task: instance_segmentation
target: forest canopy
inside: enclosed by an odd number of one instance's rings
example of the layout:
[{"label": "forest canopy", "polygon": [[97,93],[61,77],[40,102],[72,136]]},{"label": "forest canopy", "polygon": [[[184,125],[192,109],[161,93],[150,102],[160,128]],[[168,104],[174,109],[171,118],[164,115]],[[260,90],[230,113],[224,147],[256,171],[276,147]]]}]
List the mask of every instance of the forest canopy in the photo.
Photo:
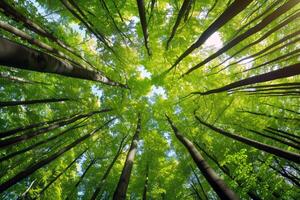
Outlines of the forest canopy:
[{"label": "forest canopy", "polygon": [[300,199],[300,103],[299,99],[300,91],[299,34],[300,0],[105,0],[0,0],[0,199],[115,199],[160,199],[164,200],[221,199],[285,199]]}]

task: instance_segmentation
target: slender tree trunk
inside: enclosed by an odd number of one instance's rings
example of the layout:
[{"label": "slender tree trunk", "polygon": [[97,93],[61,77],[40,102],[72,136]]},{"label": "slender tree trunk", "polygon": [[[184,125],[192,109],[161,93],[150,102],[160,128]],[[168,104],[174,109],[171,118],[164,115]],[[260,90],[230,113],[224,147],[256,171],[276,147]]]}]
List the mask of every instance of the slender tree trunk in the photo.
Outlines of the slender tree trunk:
[{"label": "slender tree trunk", "polygon": [[283,150],[279,148],[264,144],[242,136],[231,133],[225,131],[208,124],[200,119],[199,117],[195,116],[195,117],[200,123],[213,130],[225,136],[241,142],[250,146],[261,150],[266,152],[277,156],[294,162],[296,163],[300,163],[300,156],[299,154]]},{"label": "slender tree trunk", "polygon": [[143,193],[143,198],[141,199],[146,200],[147,200],[147,196],[148,182],[149,176],[148,178],[149,172],[149,165],[147,164],[145,176],[144,188]]},{"label": "slender tree trunk", "polygon": [[[48,121],[41,122],[28,125],[12,129],[5,131],[0,133],[0,138],[2,138],[6,137],[11,136],[18,133],[22,131],[25,131],[31,129],[43,127],[43,126],[53,124],[55,122],[67,119],[67,118],[71,118],[69,117],[65,117],[61,118]],[[75,115],[71,116],[73,117],[77,115],[76,113]]]},{"label": "slender tree trunk", "polygon": [[43,99],[33,100],[17,101],[0,101],[0,108],[5,107],[15,106],[24,105],[38,104],[47,103],[61,102],[70,101],[70,99],[66,98],[51,98],[49,99]]},{"label": "slender tree trunk", "polygon": [[170,48],[169,47],[170,42],[171,42],[175,35],[178,27],[179,27],[179,25],[189,5],[191,0],[184,0],[184,1],[181,7],[177,16],[176,21],[172,29],[171,35],[170,36],[167,42],[166,49]]},{"label": "slender tree trunk", "polygon": [[148,37],[147,22],[145,9],[144,0],[137,0],[137,2],[139,14],[141,24],[144,38],[145,47],[149,56],[151,56],[151,53],[148,42]]},{"label": "slender tree trunk", "polygon": [[117,86],[125,88],[128,87],[120,83],[115,82],[105,76],[99,71],[93,71],[81,68],[81,67],[67,63],[42,52],[22,45],[0,37],[0,65],[35,71],[42,72],[52,73],[70,77],[100,82],[107,85],[113,86]]},{"label": "slender tree trunk", "polygon": [[76,126],[69,128],[66,130],[52,137],[48,138],[47,139],[34,144],[22,149],[8,154],[0,158],[0,163],[4,161],[6,161],[14,157],[23,153],[25,153],[43,144],[49,143],[49,142],[54,140],[59,137],[60,137],[65,134],[72,130],[85,126],[87,125],[82,125],[80,126]]},{"label": "slender tree trunk", "polygon": [[298,145],[299,148],[300,145],[300,141],[290,137],[286,135],[284,135],[280,133],[266,129],[263,130],[274,135],[282,138],[294,143],[294,144]]},{"label": "slender tree trunk", "polygon": [[126,198],[126,194],[130,178],[133,165],[134,161],[135,154],[136,154],[139,137],[139,134],[141,130],[141,118],[139,113],[138,118],[137,127],[130,146],[126,159],[122,172],[121,176],[120,176],[118,184],[116,188],[113,196],[113,200],[125,200]]},{"label": "slender tree trunk", "polygon": [[276,116],[268,114],[255,112],[251,111],[244,110],[240,111],[237,112],[239,112],[246,113],[254,115],[261,116],[265,117],[272,118],[279,120],[285,120],[289,121],[287,120],[296,121],[300,121],[300,119],[299,118],[295,118],[281,117]]},{"label": "slender tree trunk", "polygon": [[86,148],[85,150],[76,157],[75,158],[67,167],[51,180],[39,193],[39,195],[42,195],[56,180],[62,175],[77,161],[87,150]]},{"label": "slender tree trunk", "polygon": [[95,200],[100,192],[101,192],[102,187],[106,180],[106,179],[108,176],[110,172],[118,158],[121,153],[122,150],[124,146],[124,144],[126,137],[123,137],[120,144],[116,154],[115,155],[112,161],[109,165],[106,171],[103,175],[100,181],[95,189],[95,193],[94,191],[92,198],[91,196],[91,200]]},{"label": "slender tree trunk", "polygon": [[248,78],[237,81],[222,87],[204,92],[193,92],[190,94],[195,94],[206,95],[223,92],[236,88],[253,84],[270,81],[273,80],[295,76],[300,74],[300,63],[296,63],[287,67],[269,72],[260,75],[256,75]]},{"label": "slender tree trunk", "polygon": [[73,117],[62,121],[59,121],[48,126],[37,130],[32,132],[31,131],[27,132],[22,135],[17,136],[13,137],[3,140],[0,141],[0,148],[6,147],[11,145],[26,141],[27,140],[38,135],[45,133],[58,128],[74,122],[78,120],[83,118],[92,116],[92,115],[100,113],[107,112],[111,111],[111,109],[103,109],[103,110],[91,112],[87,114],[84,114]]},{"label": "slender tree trunk", "polygon": [[6,181],[1,184],[0,185],[0,193],[4,192],[6,190],[20,181],[34,173],[37,170],[43,167],[62,155],[82,142],[89,138],[105,126],[115,119],[115,118],[106,122],[105,124],[89,133],[75,140],[75,141],[59,150],[59,151],[51,155],[28,167],[15,175]]},{"label": "slender tree trunk", "polygon": [[233,47],[247,38],[251,36],[264,28],[272,22],[295,6],[299,3],[299,0],[289,0],[281,6],[266,17],[259,23],[242,34],[238,36],[229,42],[219,50],[213,54],[211,55],[203,61],[189,69],[189,70],[182,75],[183,76],[187,75],[193,71],[204,65],[219,56]]},{"label": "slender tree trunk", "polygon": [[287,135],[288,135],[297,139],[300,140],[300,136],[299,136],[289,133],[288,132],[277,129],[270,127],[266,127],[269,129],[273,131],[279,132],[284,134]]},{"label": "slender tree trunk", "polygon": [[86,168],[82,175],[81,175],[79,179],[75,185],[74,187],[66,198],[66,200],[70,199],[71,198],[73,193],[77,188],[78,186],[84,178],[89,169],[95,164],[96,160],[97,159],[92,159],[94,160],[91,160],[89,164]]},{"label": "slender tree trunk", "polygon": [[208,198],[204,189],[198,176],[196,172],[192,167],[191,165],[191,167],[192,171],[197,181],[197,182],[199,185],[204,196],[206,200],[208,200]]},{"label": "slender tree trunk", "polygon": [[211,186],[221,199],[229,199],[227,200],[239,199],[235,193],[229,188],[227,186],[225,183],[216,173],[209,165],[204,159],[202,156],[191,141],[190,141],[180,133],[171,120],[168,116],[166,116],[168,121],[174,132],[179,141],[186,147],[192,157],[194,161],[197,165],[199,169],[202,173]]},{"label": "slender tree trunk", "polygon": [[223,26],[229,21],[246,8],[253,0],[235,0],[215,21],[204,31],[195,43],[194,43],[182,54],[179,57],[168,71],[170,71],[178,64],[187,56],[191,53],[197,48],[201,46],[212,34]]}]

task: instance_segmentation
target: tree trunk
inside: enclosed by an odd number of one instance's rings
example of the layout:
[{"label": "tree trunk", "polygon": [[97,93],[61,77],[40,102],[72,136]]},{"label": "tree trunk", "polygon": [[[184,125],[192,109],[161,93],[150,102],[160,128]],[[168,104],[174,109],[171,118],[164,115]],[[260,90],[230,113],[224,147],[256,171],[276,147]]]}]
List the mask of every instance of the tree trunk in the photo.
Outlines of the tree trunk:
[{"label": "tree trunk", "polygon": [[42,195],[47,189],[48,188],[62,175],[78,160],[87,150],[86,148],[85,150],[76,157],[67,167],[56,176],[39,192],[39,195]]},{"label": "tree trunk", "polygon": [[279,132],[284,134],[287,135],[288,135],[297,139],[300,140],[300,137],[296,135],[289,133],[285,131],[280,130],[270,127],[266,127],[269,129],[273,131]]},{"label": "tree trunk", "polygon": [[260,75],[256,75],[239,81],[237,81],[222,87],[204,92],[193,92],[190,94],[195,94],[206,95],[223,92],[226,91],[243,86],[264,82],[265,82],[278,79],[285,78],[298,75],[300,74],[300,63],[296,63],[287,67],[269,72]]},{"label": "tree trunk", "polygon": [[0,108],[5,107],[13,106],[26,105],[36,104],[47,103],[61,102],[70,101],[70,99],[66,98],[51,98],[49,99],[45,99],[33,100],[17,101],[0,101]]},{"label": "tree trunk", "polygon": [[215,21],[204,31],[195,43],[194,43],[182,54],[179,57],[168,71],[170,71],[178,64],[187,56],[197,48],[201,46],[212,34],[223,26],[229,21],[246,8],[253,0],[235,0]]},{"label": "tree trunk", "polygon": [[149,165],[147,164],[145,176],[144,188],[143,193],[143,198],[141,199],[146,200],[147,200],[147,196],[148,182],[149,176],[148,178],[149,172]]},{"label": "tree trunk", "polygon": [[82,125],[80,126],[74,126],[52,137],[48,138],[47,139],[34,144],[22,149],[8,154],[0,158],[0,163],[4,161],[6,161],[16,156],[29,151],[41,145],[49,142],[56,139],[56,138],[60,137],[65,134],[72,130],[85,126],[87,125]]},{"label": "tree trunk", "polygon": [[289,0],[289,1],[285,3],[266,17],[259,23],[242,34],[238,36],[229,42],[219,50],[213,54],[211,55],[203,61],[191,68],[186,72],[181,76],[183,76],[187,75],[193,71],[204,65],[209,62],[215,58],[219,56],[233,47],[247,38],[251,36],[264,28],[268,25],[273,21],[282,15],[295,6],[299,3],[299,0]]},{"label": "tree trunk", "polygon": [[48,126],[37,130],[32,132],[27,132],[22,135],[13,137],[3,140],[0,141],[0,148],[6,147],[17,143],[23,142],[31,138],[36,136],[50,131],[61,127],[74,122],[78,120],[83,118],[92,116],[92,115],[100,113],[107,112],[111,111],[111,109],[101,109],[103,110],[91,112],[87,114],[83,114],[61,121],[59,121]]},{"label": "tree trunk", "polygon": [[64,147],[57,152],[52,155],[47,157],[48,158],[43,159],[38,162],[34,164],[33,164],[22,171],[18,173],[11,178],[4,182],[0,185],[0,193],[4,192],[6,190],[20,181],[34,173],[37,170],[43,167],[62,155],[63,154],[76,146],[85,140],[89,138],[105,126],[115,119],[115,118],[106,122],[105,124],[89,133],[81,137],[70,144]]},{"label": "tree trunk", "polygon": [[134,161],[135,154],[136,154],[139,137],[139,134],[141,130],[141,118],[139,113],[138,118],[137,127],[130,146],[126,159],[122,172],[121,176],[120,176],[118,184],[113,196],[113,200],[125,200],[126,198],[126,194],[130,178],[133,165]]},{"label": "tree trunk", "polygon": [[170,36],[167,42],[166,49],[170,48],[169,47],[169,45],[171,41],[175,35],[175,34],[180,23],[189,5],[191,0],[184,0],[184,1],[181,7],[177,16],[176,21],[172,29],[171,35]]},{"label": "tree trunk", "polygon": [[100,82],[107,85],[113,86],[117,86],[127,88],[127,86],[117,82],[115,82],[105,76],[99,71],[93,71],[81,68],[81,67],[67,63],[54,57],[37,50],[30,48],[4,38],[0,37],[0,65],[22,69],[43,72],[58,74],[64,76],[89,80]]},{"label": "tree trunk", "polygon": [[147,22],[145,10],[144,0],[137,0],[137,2],[139,14],[141,24],[144,38],[145,47],[149,56],[151,56],[151,53],[148,42],[148,37]]},{"label": "tree trunk", "polygon": [[175,134],[178,139],[187,149],[200,170],[206,179],[221,199],[229,199],[227,200],[239,199],[233,191],[229,188],[227,186],[225,183],[216,173],[209,165],[204,159],[192,142],[182,135],[174,125],[170,118],[166,115],[167,119],[173,130]]},{"label": "tree trunk", "polygon": [[100,181],[95,189],[95,193],[94,191],[92,198],[91,196],[91,200],[95,200],[100,192],[101,192],[102,187],[106,180],[106,179],[108,176],[111,170],[118,158],[121,153],[122,150],[124,146],[124,144],[126,137],[123,137],[120,144],[116,154],[113,159],[112,161],[109,165],[106,171],[102,177]]},{"label": "tree trunk", "polygon": [[199,117],[195,116],[195,117],[200,123],[213,130],[225,136],[241,142],[250,146],[261,150],[266,152],[277,156],[294,162],[299,163],[300,163],[300,156],[299,154],[283,150],[279,148],[264,144],[242,136],[230,133],[215,127],[201,120]]}]

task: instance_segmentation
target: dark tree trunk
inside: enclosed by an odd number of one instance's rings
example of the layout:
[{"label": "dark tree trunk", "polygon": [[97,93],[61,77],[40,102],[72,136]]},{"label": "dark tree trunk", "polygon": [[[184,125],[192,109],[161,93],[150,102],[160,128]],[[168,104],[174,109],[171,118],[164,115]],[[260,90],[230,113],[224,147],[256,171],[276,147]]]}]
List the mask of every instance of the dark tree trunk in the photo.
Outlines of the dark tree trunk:
[{"label": "dark tree trunk", "polygon": [[61,176],[62,175],[78,160],[87,150],[87,149],[85,150],[76,157],[67,167],[56,176],[39,192],[39,195],[42,195],[44,192],[45,191]]},{"label": "dark tree trunk", "polygon": [[4,161],[6,161],[16,156],[29,151],[41,145],[49,142],[56,139],[56,138],[60,137],[65,134],[72,130],[79,128],[86,125],[83,125],[79,126],[74,126],[52,137],[48,138],[47,139],[36,143],[20,150],[13,152],[4,156],[0,158],[0,163]]},{"label": "dark tree trunk", "polygon": [[175,35],[175,34],[180,23],[189,5],[191,0],[184,0],[184,1],[181,7],[177,16],[176,21],[172,29],[171,35],[170,36],[167,42],[166,49],[170,48],[169,47],[169,45]]},{"label": "dark tree trunk", "polygon": [[209,165],[204,159],[202,156],[191,141],[190,141],[180,133],[178,129],[176,128],[171,120],[168,116],[166,116],[168,121],[172,128],[175,134],[178,139],[187,149],[200,170],[206,179],[221,199],[229,199],[227,200],[239,199],[233,191],[229,188],[227,186],[225,183],[216,173]]},{"label": "dark tree trunk", "polygon": [[126,198],[126,194],[130,178],[133,165],[134,161],[135,154],[136,154],[139,137],[139,134],[141,130],[141,118],[139,113],[138,118],[137,127],[130,146],[126,159],[122,172],[121,177],[120,175],[119,181],[115,190],[113,197],[114,200],[125,200]]},{"label": "dark tree trunk", "polygon": [[178,64],[187,56],[197,48],[201,46],[213,33],[223,26],[229,21],[246,8],[253,0],[235,0],[215,21],[204,31],[195,43],[194,43],[182,54],[179,57],[168,71],[170,71]]},{"label": "dark tree trunk", "polygon": [[147,22],[145,10],[144,0],[137,0],[137,2],[139,14],[141,24],[144,38],[145,47],[149,56],[151,56],[151,53],[148,42],[148,37]]},{"label": "dark tree trunk", "polygon": [[299,0],[289,0],[289,1],[285,3],[266,17],[259,23],[242,34],[238,36],[229,42],[219,50],[213,54],[211,55],[203,61],[189,69],[189,70],[182,75],[183,76],[187,75],[193,71],[204,65],[219,56],[233,47],[247,38],[251,36],[264,28],[268,25],[273,21],[282,15],[295,6],[299,3]]},{"label": "dark tree trunk", "polygon": [[22,45],[0,37],[0,65],[34,71],[52,73],[70,77],[100,82],[107,85],[113,86],[117,86],[125,88],[128,87],[120,83],[115,82],[105,76],[99,71],[93,71],[81,68],[81,67],[67,63],[47,54],[42,52]]},{"label": "dark tree trunk", "polygon": [[299,140],[300,140],[300,137],[296,135],[289,133],[288,132],[277,129],[270,127],[266,127],[269,129],[273,131],[274,131],[285,134],[286,135],[293,137]]},{"label": "dark tree trunk", "polygon": [[191,167],[192,171],[197,181],[197,182],[199,185],[204,196],[206,200],[209,200],[204,189],[198,176],[196,172],[192,167],[191,165]]},{"label": "dark tree trunk", "polygon": [[103,109],[103,110],[91,112],[87,114],[83,114],[73,117],[69,118],[65,120],[56,122],[48,126],[37,130],[32,132],[30,131],[27,132],[22,135],[13,137],[3,140],[0,141],[0,148],[6,147],[17,143],[23,142],[38,135],[42,134],[61,127],[74,122],[78,120],[83,118],[92,116],[92,115],[100,113],[107,112],[111,111],[111,109]]},{"label": "dark tree trunk", "polygon": [[279,148],[264,144],[242,136],[231,133],[225,131],[208,124],[200,119],[199,117],[195,116],[198,121],[202,124],[211,129],[225,136],[241,142],[250,146],[261,150],[266,152],[277,156],[294,162],[299,163],[300,163],[300,156],[299,154],[283,150]]},{"label": "dark tree trunk", "polygon": [[269,72],[259,75],[254,76],[234,82],[225,86],[216,89],[205,91],[207,92],[192,92],[191,94],[209,95],[210,94],[218,93],[234,89],[240,87],[258,83],[265,82],[278,79],[285,78],[298,75],[300,74],[300,63],[296,63],[287,67]]},{"label": "dark tree trunk", "polygon": [[34,100],[16,101],[4,101],[6,102],[0,101],[0,108],[5,107],[13,106],[26,105],[37,104],[48,103],[61,102],[70,101],[70,99],[66,98],[52,98],[48,99],[44,99]]},{"label": "dark tree trunk", "polygon": [[141,199],[146,200],[147,200],[147,196],[148,182],[149,176],[148,178],[149,174],[149,166],[147,163],[145,177],[144,187],[143,194],[143,198]]},{"label": "dark tree trunk", "polygon": [[95,193],[94,191],[92,198],[91,196],[91,200],[95,200],[100,192],[101,192],[102,187],[106,180],[106,179],[108,176],[111,170],[118,158],[121,153],[122,150],[124,146],[124,144],[126,137],[123,137],[120,144],[116,154],[113,159],[111,163],[109,165],[106,171],[103,175],[100,181],[95,189]]},{"label": "dark tree trunk", "polygon": [[115,119],[115,118],[106,122],[105,124],[98,128],[92,131],[92,132],[81,137],[70,144],[64,147],[57,152],[46,158],[41,160],[38,162],[30,166],[18,173],[14,176],[1,184],[0,187],[0,193],[4,192],[6,190],[20,181],[34,173],[37,170],[43,167],[62,155],[63,154],[71,149],[75,147],[82,142],[89,138],[105,126]]}]

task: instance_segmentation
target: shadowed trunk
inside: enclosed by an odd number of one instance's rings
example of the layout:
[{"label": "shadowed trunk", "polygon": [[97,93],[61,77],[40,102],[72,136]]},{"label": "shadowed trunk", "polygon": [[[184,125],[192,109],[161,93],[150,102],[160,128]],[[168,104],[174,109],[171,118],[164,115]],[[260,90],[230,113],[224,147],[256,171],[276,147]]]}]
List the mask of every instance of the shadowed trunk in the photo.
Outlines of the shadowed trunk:
[{"label": "shadowed trunk", "polygon": [[61,102],[70,101],[70,99],[66,98],[52,98],[48,99],[44,99],[34,100],[18,101],[4,101],[6,102],[0,101],[0,108],[5,107],[13,106],[26,105],[37,104],[48,103]]},{"label": "shadowed trunk", "polygon": [[18,173],[11,178],[4,182],[0,185],[0,193],[1,193],[7,189],[14,185],[20,181],[34,173],[37,170],[43,167],[62,155],[63,154],[71,149],[75,147],[79,144],[92,136],[97,132],[114,120],[115,118],[106,122],[105,124],[89,133],[81,137],[70,144],[64,147],[55,153],[41,160],[36,163],[31,165]]},{"label": "shadowed trunk", "polygon": [[170,48],[169,47],[169,45],[175,35],[175,34],[180,23],[189,5],[191,0],[184,0],[184,1],[181,7],[177,16],[176,21],[172,29],[171,35],[170,36],[167,42],[166,49]]},{"label": "shadowed trunk", "polygon": [[179,141],[186,147],[193,159],[196,164],[203,175],[221,199],[225,199],[232,200],[239,199],[233,191],[229,188],[227,186],[225,183],[216,173],[209,165],[204,159],[202,156],[191,141],[190,141],[179,132],[179,131],[174,125],[170,118],[166,115],[167,119],[175,134]]},{"label": "shadowed trunk", "polygon": [[9,40],[0,37],[0,65],[22,69],[43,72],[58,74],[69,77],[78,78],[82,79],[95,81],[100,82],[107,85],[113,86],[117,86],[125,88],[128,87],[120,83],[115,82],[105,76],[99,71],[93,71],[81,68],[81,67],[65,62],[47,54],[37,50],[30,48]]},{"label": "shadowed trunk", "polygon": [[130,146],[126,159],[122,172],[121,177],[120,175],[119,181],[115,190],[113,197],[114,200],[125,200],[126,198],[126,194],[130,178],[133,165],[134,161],[135,154],[136,154],[139,137],[139,136],[141,129],[141,117],[139,113],[138,116],[137,127]]},{"label": "shadowed trunk", "polygon": [[142,28],[144,40],[145,47],[149,56],[151,56],[151,53],[148,42],[148,37],[147,22],[145,10],[144,0],[137,0],[138,9],[139,13],[140,20]]},{"label": "shadowed trunk", "polygon": [[300,136],[299,136],[289,133],[288,132],[277,129],[270,127],[266,127],[269,129],[273,131],[279,132],[280,133],[284,133],[282,134],[287,135],[295,138],[296,139],[300,140]]},{"label": "shadowed trunk", "polygon": [[195,116],[195,117],[200,123],[214,131],[232,139],[239,141],[250,146],[266,152],[277,156],[294,162],[299,163],[300,163],[300,155],[296,153],[283,150],[279,148],[264,144],[242,136],[231,133],[225,131],[208,124],[200,119],[199,117]]},{"label": "shadowed trunk", "polygon": [[120,144],[116,154],[115,155],[112,161],[109,165],[107,169],[100,180],[100,181],[96,187],[92,197],[91,196],[91,200],[95,200],[101,191],[102,187],[105,183],[106,179],[108,176],[111,170],[118,158],[121,153],[122,150],[125,144],[124,144],[126,137],[123,137]]},{"label": "shadowed trunk", "polygon": [[67,119],[62,121],[59,121],[49,125],[49,126],[42,128],[32,132],[30,131],[27,132],[22,135],[17,136],[13,137],[3,140],[0,141],[0,148],[6,147],[11,145],[26,141],[27,140],[36,136],[50,131],[64,126],[68,124],[70,124],[78,120],[83,118],[92,116],[92,115],[100,113],[107,112],[111,111],[111,109],[103,109],[103,110],[91,112],[87,114],[83,114],[73,117]]},{"label": "shadowed trunk", "polygon": [[190,94],[195,94],[206,95],[223,92],[226,91],[243,86],[264,82],[270,81],[278,79],[285,78],[298,75],[300,74],[300,63],[296,63],[287,67],[269,72],[259,75],[257,75],[238,81],[232,83],[222,87],[204,92],[193,92]]},{"label": "shadowed trunk", "polygon": [[143,198],[141,199],[146,200],[147,200],[147,196],[148,182],[149,176],[148,178],[149,172],[149,166],[147,163],[145,177],[144,187],[143,194]]},{"label": "shadowed trunk", "polygon": [[204,65],[222,54],[241,42],[264,28],[272,22],[295,6],[299,3],[299,0],[290,0],[284,4],[277,9],[266,17],[259,23],[242,34],[238,36],[229,42],[219,50],[218,51],[211,55],[203,61],[189,69],[189,70],[182,75],[183,76],[187,75],[193,71]]},{"label": "shadowed trunk", "polygon": [[253,0],[235,0],[215,21],[204,31],[195,43],[194,43],[182,54],[179,57],[168,71],[170,71],[178,64],[187,56],[191,53],[197,48],[201,46],[212,34],[223,26],[229,21],[246,8]]}]

